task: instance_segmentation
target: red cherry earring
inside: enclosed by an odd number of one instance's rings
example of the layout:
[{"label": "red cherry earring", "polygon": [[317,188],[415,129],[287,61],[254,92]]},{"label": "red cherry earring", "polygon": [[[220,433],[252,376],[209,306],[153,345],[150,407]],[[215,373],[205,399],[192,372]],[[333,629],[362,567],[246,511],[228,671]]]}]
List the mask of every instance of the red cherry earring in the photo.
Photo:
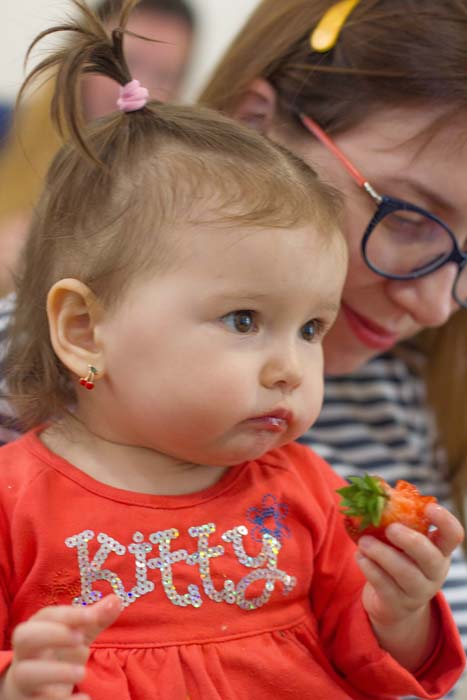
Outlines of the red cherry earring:
[{"label": "red cherry earring", "polygon": [[95,385],[94,378],[98,373],[97,369],[90,365],[88,365],[88,372],[86,376],[79,379],[79,383],[84,387],[89,390],[93,390]]}]

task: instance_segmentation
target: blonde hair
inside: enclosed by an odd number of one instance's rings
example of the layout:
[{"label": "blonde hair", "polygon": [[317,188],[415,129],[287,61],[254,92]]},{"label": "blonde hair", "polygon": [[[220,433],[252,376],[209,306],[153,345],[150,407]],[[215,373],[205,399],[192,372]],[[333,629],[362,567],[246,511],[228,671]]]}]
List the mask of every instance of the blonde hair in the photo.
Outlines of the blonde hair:
[{"label": "blonde hair", "polygon": [[[311,31],[335,0],[263,0],[230,46],[200,98],[200,102],[226,113],[233,113],[254,79],[260,77],[268,80],[276,90],[283,114],[307,113],[330,133],[342,132],[356,124],[373,110],[394,106],[423,104],[446,105],[454,110],[467,108],[467,0],[373,0],[366,0],[356,7],[345,24],[334,49],[324,54],[312,51],[309,40]],[[442,328],[423,332],[417,341],[427,358],[425,377],[430,401],[434,409],[442,443],[447,451],[451,475],[467,491],[467,417],[465,392],[467,387],[467,313],[463,310],[454,315]]]},{"label": "blonde hair", "polygon": [[39,38],[64,29],[72,34],[72,40],[41,63],[28,77],[21,92],[36,78],[55,67],[57,72],[53,105],[54,121],[72,137],[55,157],[49,170],[24,252],[7,363],[9,386],[23,426],[27,428],[63,411],[75,401],[74,389],[67,371],[56,358],[50,343],[46,311],[46,296],[52,284],[68,276],[83,281],[107,308],[118,302],[132,280],[171,263],[171,246],[177,227],[207,222],[231,226],[291,227],[313,223],[324,241],[338,231],[338,197],[332,189],[322,184],[309,166],[280,147],[233,120],[206,108],[175,106],[153,102],[133,113],[118,112],[84,127],[77,108],[79,79],[83,72],[94,71],[112,78],[122,85],[131,80],[122,51],[123,29],[136,0],[127,0],[122,9],[121,28],[108,35],[96,15],[79,0],[73,0],[82,13],[79,20],[43,33]]}]

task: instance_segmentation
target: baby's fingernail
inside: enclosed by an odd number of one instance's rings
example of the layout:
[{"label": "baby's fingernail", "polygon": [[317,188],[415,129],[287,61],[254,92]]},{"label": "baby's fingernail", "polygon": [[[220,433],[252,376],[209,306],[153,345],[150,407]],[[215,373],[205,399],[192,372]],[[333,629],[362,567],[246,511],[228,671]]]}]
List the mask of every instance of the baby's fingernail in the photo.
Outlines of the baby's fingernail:
[{"label": "baby's fingernail", "polygon": [[[116,596],[112,596],[105,602],[104,606],[106,610],[115,610],[116,607],[119,607],[119,609],[123,609],[123,604],[121,600],[121,599]],[[116,600],[117,602],[118,600],[118,606],[117,604]]]},{"label": "baby's fingernail", "polygon": [[73,670],[72,674],[75,681],[79,681],[83,679],[85,674],[85,667],[80,665],[75,665],[74,667],[73,665]]},{"label": "baby's fingernail", "polygon": [[374,540],[373,538],[365,536],[364,536],[359,539],[358,544],[359,548],[365,551],[369,550],[372,547]]},{"label": "baby's fingernail", "polygon": [[84,634],[80,631],[76,630],[72,630],[72,638],[74,643],[77,644],[82,644],[84,641]]},{"label": "baby's fingernail", "polygon": [[430,503],[425,507],[427,508],[424,510],[428,510],[433,511],[438,513],[444,511],[444,509],[441,505],[434,503]]}]

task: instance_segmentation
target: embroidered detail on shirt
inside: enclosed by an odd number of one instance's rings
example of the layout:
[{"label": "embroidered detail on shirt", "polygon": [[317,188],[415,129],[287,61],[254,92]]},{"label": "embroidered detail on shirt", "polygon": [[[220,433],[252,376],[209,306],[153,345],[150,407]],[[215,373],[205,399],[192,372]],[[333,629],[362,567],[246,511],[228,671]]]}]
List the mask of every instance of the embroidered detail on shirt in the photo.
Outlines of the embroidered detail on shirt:
[{"label": "embroidered detail on shirt", "polygon": [[255,525],[251,532],[251,537],[255,540],[261,542],[264,534],[268,534],[280,541],[290,537],[291,533],[289,527],[284,522],[289,510],[288,505],[284,503],[278,503],[277,498],[271,494],[267,494],[262,497],[261,507],[251,507],[246,511],[247,520]]},{"label": "embroidered detail on shirt", "polygon": [[[162,586],[167,598],[172,604],[183,607],[190,606],[198,609],[203,603],[200,587],[189,583],[187,593],[181,593],[177,590],[173,577],[172,564],[185,561],[188,566],[197,566],[205,595],[216,603],[235,604],[245,610],[257,609],[266,604],[275,590],[276,582],[282,582],[283,594],[287,594],[296,586],[296,578],[277,568],[278,557],[282,544],[269,533],[263,533],[261,552],[255,557],[246,554],[242,539],[249,533],[245,526],[234,527],[221,535],[222,540],[230,545],[237,560],[242,565],[253,570],[237,582],[226,579],[221,590],[216,590],[211,576],[210,560],[225,555],[224,545],[209,546],[209,536],[217,531],[214,523],[208,523],[188,529],[188,535],[198,541],[197,552],[190,553],[185,549],[172,550],[171,545],[179,536],[179,531],[174,528],[151,533],[147,542],[141,532],[133,533],[132,542],[127,547],[105,533],[99,533],[96,538],[100,546],[91,561],[88,544],[96,537],[92,530],[86,530],[64,540],[67,547],[76,549],[81,582],[80,595],[75,595],[73,605],[89,605],[100,599],[103,593],[92,588],[95,581],[107,581],[125,607],[156,589],[155,583],[148,579],[148,570],[156,570],[160,572]],[[122,580],[114,571],[102,567],[111,553],[122,556],[128,552],[134,558],[136,585],[129,591],[125,590]],[[247,598],[247,590],[255,581],[265,581],[263,591],[252,598]],[[148,555],[156,545],[159,555],[148,559]]]},{"label": "embroidered detail on shirt", "polygon": [[80,583],[76,576],[70,576],[70,572],[61,570],[53,572],[50,582],[41,584],[40,598],[44,606],[63,604],[66,599],[69,595],[78,596],[81,589]]}]

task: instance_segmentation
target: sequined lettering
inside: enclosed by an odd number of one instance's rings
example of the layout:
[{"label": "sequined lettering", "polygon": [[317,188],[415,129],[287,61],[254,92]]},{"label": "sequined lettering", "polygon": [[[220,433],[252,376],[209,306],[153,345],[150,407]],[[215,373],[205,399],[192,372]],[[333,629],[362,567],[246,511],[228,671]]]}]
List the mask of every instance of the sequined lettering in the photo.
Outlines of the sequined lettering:
[{"label": "sequined lettering", "polygon": [[158,545],[160,557],[148,560],[148,567],[152,569],[159,569],[161,574],[162,584],[165,592],[169,600],[175,605],[184,607],[191,605],[196,608],[202,606],[202,601],[198,586],[191,584],[188,587],[188,593],[183,594],[179,594],[173,582],[172,567],[173,563],[187,560],[188,556],[188,551],[181,549],[171,552],[171,541],[179,538],[179,532],[174,527],[173,529],[153,533],[149,536],[149,540],[153,543]]},{"label": "sequined lettering", "polygon": [[127,603],[127,595],[122,582],[116,573],[108,569],[100,569],[111,551],[120,556],[126,553],[126,548],[115,540],[104,533],[99,533],[97,540],[101,545],[91,562],[89,558],[88,543],[96,536],[92,530],[86,530],[65,540],[66,547],[77,548],[78,561],[81,577],[81,595],[74,598],[73,605],[87,605],[95,602],[102,597],[102,593],[92,589],[92,585],[95,581],[104,580],[109,582],[113,590],[126,605]]},{"label": "sequined lettering", "polygon": [[[296,585],[296,579],[277,567],[278,558],[282,545],[275,537],[268,533],[263,533],[261,551],[255,556],[248,555],[244,546],[244,539],[248,534],[248,529],[243,525],[235,527],[223,533],[220,538],[229,546],[239,564],[251,570],[237,584],[229,579],[224,581],[222,589],[216,589],[212,579],[211,560],[227,555],[224,544],[210,546],[209,539],[217,530],[213,522],[188,528],[188,534],[197,541],[197,550],[191,554],[185,549],[172,549],[172,543],[181,535],[176,528],[149,533],[148,542],[140,531],[132,535],[132,541],[127,547],[105,533],[99,533],[96,540],[100,545],[91,562],[88,543],[96,537],[92,530],[86,530],[65,540],[66,547],[77,549],[78,562],[81,584],[81,595],[74,598],[73,605],[90,605],[102,597],[102,593],[92,587],[99,580],[107,581],[125,607],[156,589],[155,583],[148,579],[148,570],[156,570],[160,572],[162,587],[167,598],[174,606],[199,608],[203,603],[199,587],[193,583],[188,585],[187,592],[183,593],[178,591],[174,582],[173,564],[183,562],[192,567],[197,566],[205,595],[214,602],[234,604],[245,610],[259,609],[268,602],[278,582],[282,584],[284,594],[288,594]],[[134,557],[136,582],[129,592],[125,590],[122,580],[113,570],[102,568],[111,552],[120,557],[127,553]],[[256,581],[264,581],[264,588],[260,595],[248,598],[247,593],[250,586]],[[159,555],[148,559],[148,555],[153,551],[155,545]]]},{"label": "sequined lettering", "polygon": [[230,604],[236,603],[236,598],[235,583],[228,579],[224,582],[223,590],[219,591],[215,589],[211,576],[210,567],[210,559],[224,555],[224,547],[220,545],[212,547],[209,546],[209,535],[215,532],[216,528],[212,522],[204,525],[189,528],[188,532],[191,537],[198,538],[198,551],[188,556],[187,563],[191,565],[198,565],[204,591],[209,598],[216,602],[220,602],[224,601]]}]

